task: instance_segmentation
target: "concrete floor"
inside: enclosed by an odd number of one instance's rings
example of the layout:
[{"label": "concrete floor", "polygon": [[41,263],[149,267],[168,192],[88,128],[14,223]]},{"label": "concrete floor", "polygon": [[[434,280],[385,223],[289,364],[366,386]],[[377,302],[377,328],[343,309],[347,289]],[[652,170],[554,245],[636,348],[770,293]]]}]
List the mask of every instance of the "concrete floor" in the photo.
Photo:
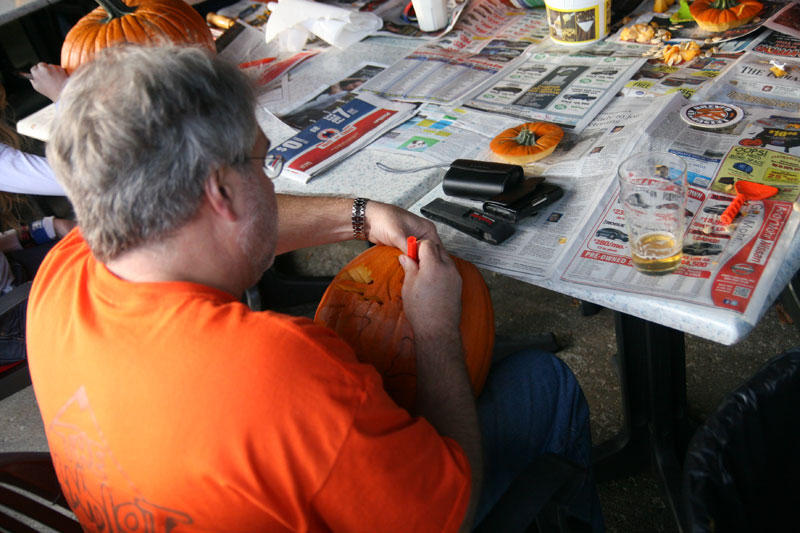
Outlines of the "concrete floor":
[{"label": "concrete floor", "polygon": [[[616,349],[613,314],[606,309],[593,316],[582,316],[578,302],[569,297],[485,271],[484,276],[490,288],[495,308],[498,335],[518,335],[552,330],[562,348],[557,354],[574,370],[590,404],[593,440],[600,442],[614,435],[622,424],[619,383],[611,363]],[[687,391],[691,417],[699,423],[713,413],[723,396],[756,371],[765,361],[791,347],[800,345],[800,327],[783,322],[774,305],[748,338],[737,345],[728,347],[690,336],[686,337]],[[672,532],[678,530],[661,498],[660,490],[653,476],[646,472],[636,476],[599,484],[599,491],[609,532]],[[30,387],[0,402],[0,450],[47,450],[47,445],[33,394]],[[304,265],[306,273],[321,275],[333,274],[361,249],[362,243],[353,243],[308,249],[295,253],[294,258],[298,265]],[[313,313],[313,304],[291,309],[294,314]]]}]

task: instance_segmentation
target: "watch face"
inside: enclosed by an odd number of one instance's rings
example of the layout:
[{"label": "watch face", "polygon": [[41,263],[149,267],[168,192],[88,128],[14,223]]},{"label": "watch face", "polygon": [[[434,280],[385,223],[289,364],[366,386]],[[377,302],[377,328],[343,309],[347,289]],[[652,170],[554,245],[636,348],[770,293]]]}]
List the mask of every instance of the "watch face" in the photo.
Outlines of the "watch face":
[{"label": "watch face", "polygon": [[682,108],[680,115],[683,120],[693,126],[708,129],[714,129],[725,128],[737,123],[744,117],[744,113],[742,109],[734,105],[730,104],[714,102],[705,102]]}]

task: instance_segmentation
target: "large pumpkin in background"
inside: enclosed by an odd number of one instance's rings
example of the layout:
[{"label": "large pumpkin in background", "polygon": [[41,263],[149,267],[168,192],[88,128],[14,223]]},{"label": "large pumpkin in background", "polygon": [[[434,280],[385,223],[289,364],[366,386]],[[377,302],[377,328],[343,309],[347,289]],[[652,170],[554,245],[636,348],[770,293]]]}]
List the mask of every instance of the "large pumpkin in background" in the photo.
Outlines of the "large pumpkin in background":
[{"label": "large pumpkin in background", "polygon": [[[401,292],[405,273],[397,259],[401,252],[396,247],[374,246],[357,256],[338,273],[325,292],[316,311],[315,321],[329,326],[353,348],[359,360],[374,365],[383,378],[384,386],[391,397],[403,408],[413,409],[416,398],[416,360],[412,329],[404,314]],[[462,279],[462,311],[460,329],[468,373],[476,396],[481,392],[490,367],[494,343],[494,315],[489,291],[478,269],[469,262],[453,257]]]},{"label": "large pumpkin in background", "polygon": [[180,45],[200,45],[215,53],[214,41],[207,24],[196,10],[182,0],[96,0],[100,6],[81,18],[68,33],[63,44],[61,54],[61,66],[70,74],[82,64],[92,59],[95,53],[104,48],[123,42],[147,44],[172,43]]}]

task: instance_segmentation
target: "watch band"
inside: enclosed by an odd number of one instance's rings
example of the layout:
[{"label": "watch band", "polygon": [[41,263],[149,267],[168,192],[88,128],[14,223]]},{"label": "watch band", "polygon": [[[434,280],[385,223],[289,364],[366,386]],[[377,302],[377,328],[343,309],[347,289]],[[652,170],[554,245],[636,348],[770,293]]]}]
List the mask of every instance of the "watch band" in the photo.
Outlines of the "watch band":
[{"label": "watch band", "polygon": [[354,238],[357,240],[367,241],[367,236],[365,226],[365,210],[368,199],[360,197],[354,200],[352,208],[352,215],[351,219]]}]

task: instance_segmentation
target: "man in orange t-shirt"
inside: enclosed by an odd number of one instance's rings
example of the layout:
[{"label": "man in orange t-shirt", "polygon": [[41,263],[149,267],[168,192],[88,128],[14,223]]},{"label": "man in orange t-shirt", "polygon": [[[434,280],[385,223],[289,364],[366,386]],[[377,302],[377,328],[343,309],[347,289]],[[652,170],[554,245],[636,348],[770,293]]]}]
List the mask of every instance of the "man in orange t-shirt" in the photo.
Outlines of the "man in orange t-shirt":
[{"label": "man in orange t-shirt", "polygon": [[[44,260],[31,293],[28,315],[28,353],[34,386],[59,480],[80,523],[89,531],[469,531],[479,507],[489,508],[512,479],[538,452],[555,451],[584,464],[588,461],[588,410],[572,374],[551,356],[510,357],[511,365],[540,361],[523,373],[506,363],[507,374],[532,378],[527,407],[482,403],[480,419],[464,364],[459,331],[461,279],[430,222],[395,207],[362,199],[276,196],[270,177],[278,173],[282,162],[266,155],[270,144],[255,122],[253,89],[236,67],[193,48],[127,46],[106,50],[72,76],[61,95],[46,154],[74,206],[80,226],[61,241]],[[355,237],[404,249],[408,234],[421,239],[418,264],[402,254],[404,309],[414,331],[418,371],[416,411],[409,413],[389,399],[374,368],[357,362],[351,349],[331,331],[306,319],[250,310],[238,300],[281,252]],[[529,437],[510,437],[512,431],[484,432],[488,453],[514,462],[491,469],[501,474],[482,490],[483,462],[481,430],[504,420],[501,407]],[[514,401],[519,391],[489,378],[486,396]]]}]

